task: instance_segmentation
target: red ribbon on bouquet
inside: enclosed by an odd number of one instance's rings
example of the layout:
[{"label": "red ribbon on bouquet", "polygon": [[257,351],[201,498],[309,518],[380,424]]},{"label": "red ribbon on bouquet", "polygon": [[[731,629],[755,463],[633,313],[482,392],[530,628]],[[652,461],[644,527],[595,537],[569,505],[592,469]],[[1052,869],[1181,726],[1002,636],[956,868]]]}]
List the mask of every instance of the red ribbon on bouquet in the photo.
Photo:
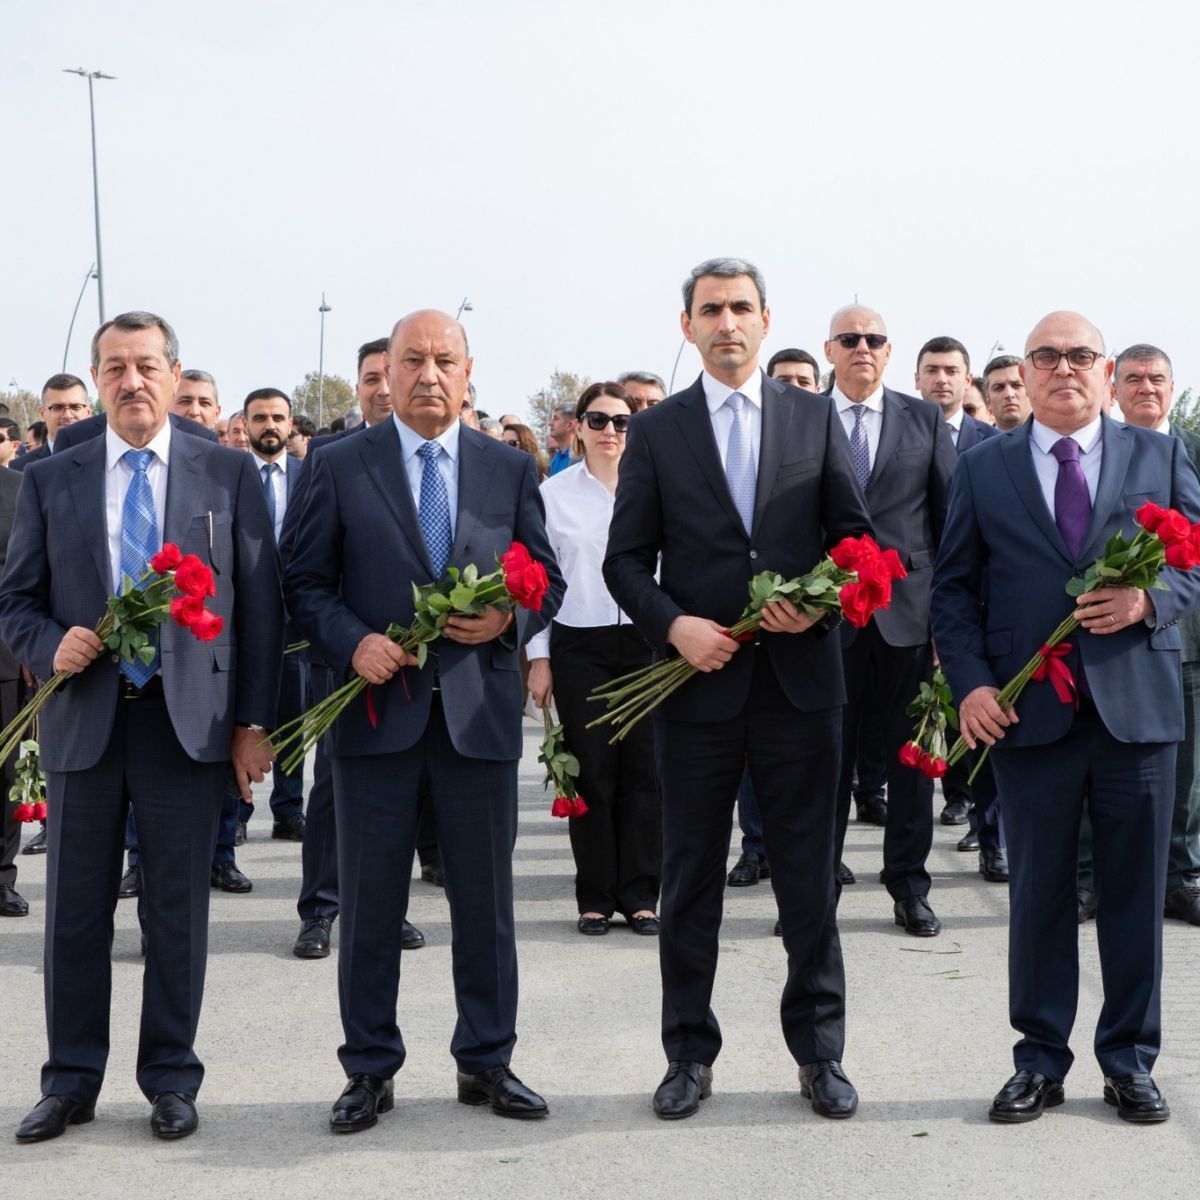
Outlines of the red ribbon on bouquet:
[{"label": "red ribbon on bouquet", "polygon": [[1033,672],[1031,678],[1039,682],[1049,678],[1059,700],[1063,703],[1073,703],[1077,711],[1080,703],[1077,686],[1069,669],[1062,660],[1070,653],[1073,647],[1070,643],[1060,643],[1052,647],[1043,643],[1038,652],[1043,660]]}]

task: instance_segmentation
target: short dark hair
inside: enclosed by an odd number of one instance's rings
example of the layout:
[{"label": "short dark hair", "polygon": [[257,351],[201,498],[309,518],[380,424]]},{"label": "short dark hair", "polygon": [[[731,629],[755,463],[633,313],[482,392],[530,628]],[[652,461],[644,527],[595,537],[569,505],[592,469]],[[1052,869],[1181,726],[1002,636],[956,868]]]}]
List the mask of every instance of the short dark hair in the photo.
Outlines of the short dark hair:
[{"label": "short dark hair", "polygon": [[756,266],[744,259],[729,257],[721,257],[706,260],[693,268],[682,289],[684,306],[684,310],[690,317],[696,282],[703,277],[734,278],[745,276],[750,277],[754,284],[760,300],[760,307],[766,307],[765,280]]},{"label": "short dark hair", "polygon": [[279,398],[286,402],[290,413],[291,407],[291,399],[284,391],[270,387],[256,389],[247,394],[242,407],[242,415],[245,416],[251,403],[255,401]]},{"label": "short dark hair", "polygon": [[46,422],[39,420],[31,422],[26,432],[31,436],[41,445],[45,443],[47,432]]},{"label": "short dark hair", "polygon": [[332,419],[329,426],[329,432],[336,433],[344,431],[346,427],[345,416],[339,416]]},{"label": "short dark hair", "polygon": [[930,339],[920,349],[917,360],[917,370],[919,371],[922,359],[927,354],[945,354],[957,352],[963,357],[965,369],[970,372],[970,361],[968,352],[963,344],[956,339],[948,336],[939,336]]},{"label": "short dark hair", "polygon": [[164,340],[164,354],[169,366],[174,366],[179,360],[179,345],[176,333],[166,320],[152,313],[143,311],[131,311],[117,316],[103,323],[93,336],[91,344],[91,364],[94,369],[99,367],[99,341],[104,332],[113,327],[125,331],[135,331],[157,327],[162,332]]},{"label": "short dark hair", "polygon": [[306,415],[298,413],[293,415],[292,421],[293,425],[297,432],[306,437],[310,438],[316,435],[317,429],[314,421]]},{"label": "short dark hair", "polygon": [[4,430],[4,437],[18,441],[21,437],[21,430],[19,425],[16,420],[8,416],[0,416],[0,430]]},{"label": "short dark hair", "polygon": [[1009,354],[1001,354],[989,360],[983,371],[983,376],[985,388],[989,385],[989,376],[993,371],[1021,366],[1022,362],[1020,357]]},{"label": "short dark hair", "polygon": [[189,368],[181,371],[180,378],[187,381],[208,383],[213,389],[215,397],[219,395],[216,380],[212,374],[201,369],[193,368]]},{"label": "short dark hair", "polygon": [[357,355],[357,374],[361,374],[363,363],[367,357],[381,353],[387,354],[389,350],[389,340],[386,336],[363,344],[359,347]]},{"label": "short dark hair", "polygon": [[1173,377],[1173,369],[1169,356],[1163,351],[1157,347],[1146,343],[1138,343],[1130,346],[1116,355],[1114,377],[1118,379],[1124,362],[1142,362],[1160,359],[1165,363],[1169,374]]},{"label": "short dark hair", "polygon": [[85,383],[77,376],[67,373],[58,373],[51,376],[43,385],[41,393],[43,400],[48,390],[63,391],[76,387],[83,388],[86,394],[87,389]]},{"label": "short dark hair", "polygon": [[820,366],[814,356],[802,349],[796,348],[789,348],[778,351],[772,355],[767,364],[766,373],[768,377],[773,377],[774,368],[779,364],[791,362],[809,364],[813,370],[815,384],[819,386],[821,374]]},{"label": "short dark hair", "polygon": [[622,385],[614,381],[603,381],[590,384],[580,396],[574,409],[574,419],[580,420],[588,409],[591,403],[603,396],[607,396],[625,402],[631,414],[635,411],[634,403]]}]

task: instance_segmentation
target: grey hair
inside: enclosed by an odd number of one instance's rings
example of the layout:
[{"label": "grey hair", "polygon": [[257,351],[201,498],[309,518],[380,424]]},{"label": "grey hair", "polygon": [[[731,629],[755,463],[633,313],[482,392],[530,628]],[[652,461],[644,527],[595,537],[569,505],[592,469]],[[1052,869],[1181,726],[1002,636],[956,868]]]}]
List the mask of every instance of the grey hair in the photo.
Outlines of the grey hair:
[{"label": "grey hair", "polygon": [[192,368],[181,370],[181,380],[206,383],[210,385],[213,389],[215,397],[218,393],[217,382],[212,374],[201,369]]},{"label": "grey hair", "polygon": [[131,311],[119,315],[103,323],[93,336],[91,344],[91,361],[93,369],[98,369],[100,361],[99,350],[99,341],[104,332],[113,327],[125,331],[135,331],[153,328],[157,328],[162,332],[164,340],[164,354],[169,366],[177,365],[179,358],[179,345],[176,333],[166,320],[152,313],[144,311]]},{"label": "grey hair", "polygon": [[490,433],[494,431],[498,432],[502,432],[503,428],[498,420],[488,417],[479,419],[479,428],[481,432]]},{"label": "grey hair", "polygon": [[553,414],[567,417],[569,419],[574,420],[576,415],[576,402],[566,402],[556,405],[553,410]]},{"label": "grey hair", "polygon": [[635,370],[622,373],[617,377],[616,382],[623,386],[630,382],[656,386],[666,394],[666,386],[662,379],[652,372]]},{"label": "grey hair", "polygon": [[1173,370],[1170,358],[1164,351],[1150,344],[1140,343],[1128,347],[1116,356],[1114,373],[1118,378],[1123,364],[1127,362],[1142,362],[1160,359],[1165,363],[1169,375],[1173,378]]},{"label": "grey hair", "polygon": [[682,288],[684,311],[690,316],[697,279],[707,276],[723,278],[749,277],[755,285],[762,308],[766,306],[765,281],[759,269],[745,259],[730,257],[720,257],[707,260],[694,267]]}]

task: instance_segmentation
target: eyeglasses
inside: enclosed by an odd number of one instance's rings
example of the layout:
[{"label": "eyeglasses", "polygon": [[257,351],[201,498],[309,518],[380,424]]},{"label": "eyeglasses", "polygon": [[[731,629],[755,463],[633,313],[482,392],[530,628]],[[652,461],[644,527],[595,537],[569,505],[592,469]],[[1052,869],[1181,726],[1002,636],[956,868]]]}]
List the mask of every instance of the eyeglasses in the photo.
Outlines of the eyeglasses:
[{"label": "eyeglasses", "polygon": [[869,349],[878,350],[887,344],[888,338],[886,334],[874,333],[869,334],[849,332],[831,336],[830,340],[838,342],[846,351],[856,349],[861,340],[865,340]]},{"label": "eyeglasses", "polygon": [[610,414],[598,411],[589,411],[584,413],[582,418],[589,428],[594,431],[601,431],[611,422],[614,432],[619,434],[627,432],[630,419],[630,414]]},{"label": "eyeglasses", "polygon": [[46,412],[58,416],[62,416],[69,412],[74,414],[78,414],[90,411],[90,406],[85,404],[79,403],[67,404],[60,403],[47,406]]},{"label": "eyeglasses", "polygon": [[1061,360],[1065,357],[1071,370],[1090,370],[1098,358],[1103,356],[1101,352],[1081,347],[1073,348],[1066,351],[1060,351],[1047,347],[1040,347],[1026,355],[1037,369],[1048,371],[1056,370]]}]

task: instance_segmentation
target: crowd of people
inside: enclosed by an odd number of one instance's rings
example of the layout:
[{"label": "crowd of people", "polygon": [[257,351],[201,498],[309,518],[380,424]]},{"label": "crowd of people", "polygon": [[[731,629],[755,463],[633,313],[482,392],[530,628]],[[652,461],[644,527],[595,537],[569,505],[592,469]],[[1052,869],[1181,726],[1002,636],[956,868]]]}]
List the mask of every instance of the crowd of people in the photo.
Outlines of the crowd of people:
[{"label": "crowd of people", "polygon": [[[722,1036],[711,1006],[725,888],[772,884],[788,967],[780,1018],[803,1094],[822,1117],[851,1117],[859,1098],[842,1064],[847,997],[836,906],[855,876],[842,859],[849,819],[883,827],[881,874],[896,928],[921,939],[940,935],[927,864],[936,824],[958,827],[984,881],[1010,887],[1010,1002],[1016,1071],[992,1102],[994,1121],[1027,1122],[1063,1100],[1078,982],[1077,925],[1096,916],[1106,997],[1095,1044],[1107,1098],[1127,1121],[1158,1122],[1170,1113],[1151,1075],[1158,1048],[1163,914],[1200,926],[1200,790],[1195,779],[1200,590],[1185,571],[1170,571],[1166,590],[1098,589],[1072,600],[1064,588],[1148,499],[1200,517],[1200,438],[1170,422],[1174,385],[1168,354],[1145,342],[1110,355],[1096,326],[1078,313],[1052,313],[1032,329],[1023,354],[996,353],[976,375],[962,341],[934,335],[918,351],[911,393],[886,384],[892,350],[883,316],[858,303],[833,313],[820,355],[790,347],[758,362],[772,323],[762,274],[743,259],[709,259],[683,285],[682,330],[704,362],[701,377],[673,396],[651,371],[616,373],[552,412],[544,441],[515,413],[492,417],[478,406],[466,329],[438,311],[416,311],[358,350],[355,411],[318,430],[278,388],[255,387],[226,415],[212,374],[182,364],[174,329],[154,313],[125,313],[101,326],[91,344],[98,413],[81,378],[51,375],[30,431],[1,415],[0,723],[9,723],[29,685],[62,669],[78,674],[49,704],[39,730],[49,815],[23,853],[48,853],[45,963],[49,1049],[38,1101],[16,1138],[41,1142],[93,1117],[106,1065],[113,907],[136,897],[147,973],[137,1074],[158,1137],[191,1134],[203,1068],[193,1048],[203,988],[209,890],[253,891],[235,856],[254,814],[250,785],[270,777],[271,838],[302,843],[296,957],[328,957],[335,920],[346,1087],[329,1116],[335,1133],[365,1130],[390,1109],[406,1050],[396,1017],[401,953],[426,944],[407,916],[409,874],[444,889],[452,917],[458,1099],[516,1118],[544,1117],[547,1103],[513,1073],[517,966],[511,866],[523,713],[554,705],[588,811],[569,820],[578,932],[594,939],[622,923],[659,942],[667,1071],[652,1100],[663,1119],[688,1118],[709,1095]],[[166,622],[146,670],[108,654],[91,628],[124,577],[136,578],[165,541],[211,566],[225,633],[202,643]],[[804,574],[841,538],[869,535],[899,555],[907,575],[862,629],[776,601],[745,645],[729,637],[755,573]],[[547,569],[542,607],[451,616],[425,665],[386,634],[413,619],[412,587],[471,564],[485,571],[515,540]],[[973,752],[945,779],[937,818],[932,780],[899,761],[913,728],[907,707],[940,664]],[[596,726],[591,691],[674,652],[699,672],[621,740]],[[994,695],[1075,603],[1083,622],[1067,660],[1082,693],[1074,710],[1045,687],[1012,712]],[[371,684],[318,744],[310,781],[274,762],[269,737],[355,673]],[[29,914],[15,880],[20,828],[5,805],[0,916]],[[735,810],[741,854],[727,863]]]}]

